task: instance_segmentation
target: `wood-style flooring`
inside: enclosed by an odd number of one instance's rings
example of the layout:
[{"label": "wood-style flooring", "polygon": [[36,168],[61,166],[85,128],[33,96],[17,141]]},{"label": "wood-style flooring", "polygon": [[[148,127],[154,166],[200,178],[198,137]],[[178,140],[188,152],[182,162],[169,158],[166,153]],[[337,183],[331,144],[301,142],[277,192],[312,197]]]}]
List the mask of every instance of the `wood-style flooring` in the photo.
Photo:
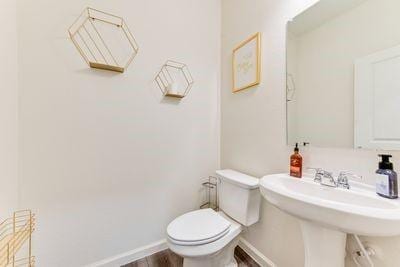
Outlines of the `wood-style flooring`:
[{"label": "wood-style flooring", "polygon": [[[147,257],[128,264],[121,267],[183,267],[183,258],[182,258],[169,250],[162,251]],[[238,263],[238,267],[260,267],[246,252],[239,247],[236,247],[235,252],[235,258]]]}]

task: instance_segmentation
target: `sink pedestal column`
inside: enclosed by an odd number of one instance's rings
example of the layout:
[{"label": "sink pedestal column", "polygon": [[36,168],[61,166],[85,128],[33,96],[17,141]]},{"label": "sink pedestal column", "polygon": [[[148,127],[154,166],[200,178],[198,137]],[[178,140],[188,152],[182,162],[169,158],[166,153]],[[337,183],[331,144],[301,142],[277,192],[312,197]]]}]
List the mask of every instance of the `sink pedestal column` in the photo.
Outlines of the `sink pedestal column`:
[{"label": "sink pedestal column", "polygon": [[309,221],[300,220],[301,227],[305,251],[305,267],[344,267],[346,240],[346,234],[339,231],[329,229]]}]

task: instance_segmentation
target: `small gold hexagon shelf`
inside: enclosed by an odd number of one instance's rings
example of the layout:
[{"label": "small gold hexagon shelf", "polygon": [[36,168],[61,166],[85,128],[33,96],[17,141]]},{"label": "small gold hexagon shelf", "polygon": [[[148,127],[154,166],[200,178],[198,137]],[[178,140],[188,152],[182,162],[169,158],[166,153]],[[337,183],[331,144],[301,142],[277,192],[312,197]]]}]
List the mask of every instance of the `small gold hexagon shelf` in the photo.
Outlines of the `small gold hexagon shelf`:
[{"label": "small gold hexagon shelf", "polygon": [[100,69],[123,73],[134,59],[138,52],[139,48],[135,39],[123,18],[95,9],[87,7],[81,14],[69,29],[69,34],[72,41],[83,58],[90,67]]},{"label": "small gold hexagon shelf", "polygon": [[178,62],[172,60],[168,60],[162,67],[160,71],[157,75],[155,79],[163,95],[168,97],[183,98],[188,94],[191,88],[194,83],[192,76],[186,64]]}]

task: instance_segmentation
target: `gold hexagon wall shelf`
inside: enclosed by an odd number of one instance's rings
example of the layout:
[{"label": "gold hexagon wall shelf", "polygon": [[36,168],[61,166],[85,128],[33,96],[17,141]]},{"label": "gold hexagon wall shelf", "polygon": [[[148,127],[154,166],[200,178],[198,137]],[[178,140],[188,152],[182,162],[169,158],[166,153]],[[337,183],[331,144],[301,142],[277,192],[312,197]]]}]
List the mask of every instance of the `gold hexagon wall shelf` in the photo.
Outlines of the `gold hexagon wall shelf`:
[{"label": "gold hexagon wall shelf", "polygon": [[160,89],[164,96],[170,97],[181,98],[186,97],[194,83],[192,76],[186,64],[178,62],[172,60],[168,60],[162,67],[160,71],[157,75],[155,79]]},{"label": "gold hexagon wall shelf", "polygon": [[95,68],[123,73],[128,67],[138,53],[139,47],[134,37],[123,18],[95,9],[88,7],[80,15],[69,29],[69,34],[72,41],[82,57],[91,68]]}]

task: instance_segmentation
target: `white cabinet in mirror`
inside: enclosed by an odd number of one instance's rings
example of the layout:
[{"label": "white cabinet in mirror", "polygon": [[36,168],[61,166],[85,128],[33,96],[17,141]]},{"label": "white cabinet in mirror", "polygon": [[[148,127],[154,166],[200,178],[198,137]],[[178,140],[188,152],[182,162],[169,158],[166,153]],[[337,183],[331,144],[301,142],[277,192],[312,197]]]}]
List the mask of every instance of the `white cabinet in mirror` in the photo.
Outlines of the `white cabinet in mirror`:
[{"label": "white cabinet in mirror", "polygon": [[358,148],[400,150],[400,89],[400,31],[398,27],[400,20],[398,13],[400,9],[400,0],[322,0],[290,21],[287,28],[287,120],[288,144],[308,142],[313,146],[328,147]]}]

